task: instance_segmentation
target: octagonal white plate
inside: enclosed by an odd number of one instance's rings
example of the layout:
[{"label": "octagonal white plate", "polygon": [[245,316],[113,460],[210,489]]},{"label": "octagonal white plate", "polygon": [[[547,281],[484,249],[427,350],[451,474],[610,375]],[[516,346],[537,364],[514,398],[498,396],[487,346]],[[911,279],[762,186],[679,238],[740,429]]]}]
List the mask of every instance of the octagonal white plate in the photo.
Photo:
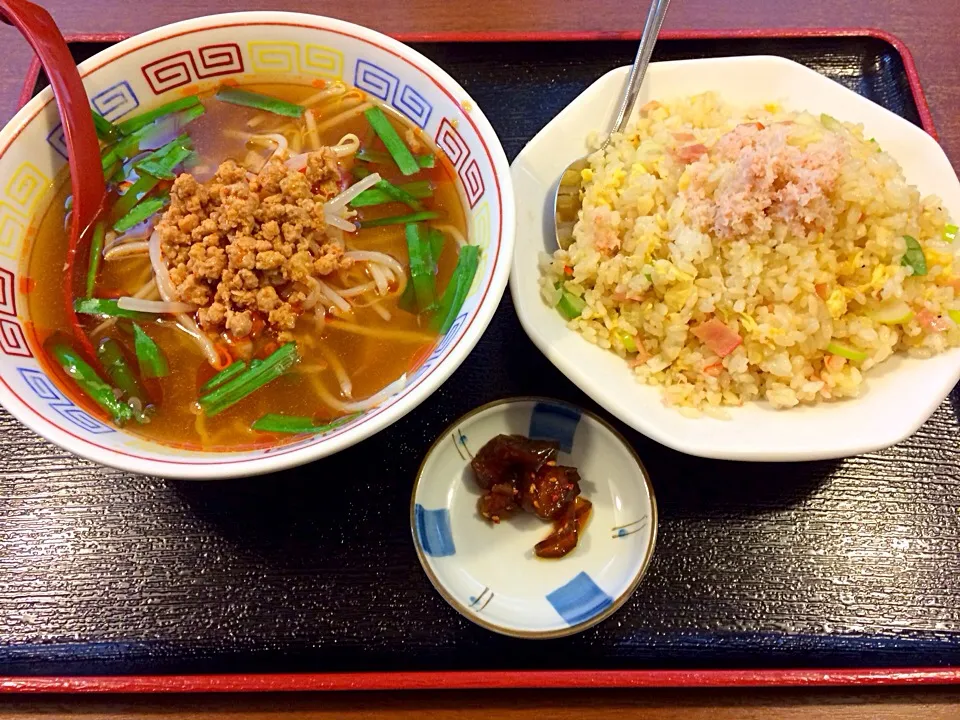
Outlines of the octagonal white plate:
[{"label": "octagonal white plate", "polygon": [[[657,530],[657,512],[652,487],[640,460],[628,442],[608,424],[592,414],[568,404],[542,398],[518,398],[493,402],[464,416],[439,437],[427,453],[414,486],[411,508],[413,539],[421,564],[436,589],[457,611],[476,624],[502,634],[531,639],[553,638],[577,633],[609,617],[626,602],[640,582],[652,555]],[[577,547],[562,559],[540,559],[533,554],[534,545],[550,533],[551,525],[525,513],[492,525],[479,515],[476,504],[481,494],[469,465],[471,458],[486,442],[501,433],[555,440],[560,448],[559,460],[580,470],[582,494],[594,507]]]},{"label": "octagonal white plate", "polygon": [[[541,300],[537,283],[537,254],[554,249],[553,198],[560,173],[570,161],[585,154],[587,133],[609,128],[629,68],[619,68],[601,77],[533,138],[511,165],[518,210],[517,236],[510,282],[512,297],[524,329],[541,351],[586,393],[620,419],[656,441],[683,452],[704,457],[756,461],[798,461],[849,456],[893,445],[911,435],[937,408],[960,378],[960,349],[924,361],[897,356],[866,374],[866,389],[859,398],[779,411],[764,403],[753,403],[731,410],[731,419],[689,418],[663,405],[659,389],[638,383],[620,357],[592,345],[566,327],[560,315]],[[653,63],[649,68],[637,107],[648,101],[715,91],[734,106],[746,107],[778,100],[788,109],[828,113],[842,120],[863,123],[867,137],[872,137],[902,165],[907,179],[924,194],[938,194],[955,222],[960,216],[960,183],[945,154],[933,138],[915,125],[800,64],[778,57],[757,56]]]}]

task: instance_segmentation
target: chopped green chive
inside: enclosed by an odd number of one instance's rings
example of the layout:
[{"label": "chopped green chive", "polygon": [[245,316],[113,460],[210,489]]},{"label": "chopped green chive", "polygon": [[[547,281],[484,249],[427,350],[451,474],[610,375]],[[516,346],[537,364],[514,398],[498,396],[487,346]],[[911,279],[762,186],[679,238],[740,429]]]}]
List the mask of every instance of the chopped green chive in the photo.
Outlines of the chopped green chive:
[{"label": "chopped green chive", "polygon": [[409,264],[411,280],[414,290],[417,306],[420,312],[429,312],[436,308],[436,291],[434,270],[429,241],[424,239],[419,224],[408,224],[405,229],[409,258]]},{"label": "chopped green chive", "polygon": [[867,353],[853,346],[838,340],[832,340],[827,344],[826,349],[828,353],[842,357],[857,362],[861,362],[867,359]]},{"label": "chopped green chive", "polygon": [[117,232],[123,232],[140,223],[147,219],[152,215],[165,207],[169,200],[169,193],[164,193],[161,195],[141,200],[136,206],[125,215],[115,222],[113,229]]},{"label": "chopped green chive", "polygon": [[174,168],[189,157],[191,153],[190,147],[191,143],[189,135],[184,134],[158,149],[153,151],[135,163],[133,167],[139,172],[148,174],[156,178],[169,179],[175,178]]},{"label": "chopped green chive", "polygon": [[118,300],[114,299],[88,298],[79,299],[74,300],[74,309],[76,313],[112,317],[118,317],[139,320],[151,320],[156,317],[152,314],[118,308]]},{"label": "chopped green chive", "polygon": [[318,424],[311,418],[270,413],[263,416],[254,422],[251,427],[254,431],[265,432],[292,434],[315,434],[329,431],[345,424],[357,417],[362,413],[356,413],[336,419],[326,423]]},{"label": "chopped green chive", "polygon": [[384,144],[388,152],[400,170],[405,175],[413,175],[420,171],[419,165],[406,145],[381,109],[375,106],[367,110],[364,114],[371,126]]},{"label": "chopped green chive", "polygon": [[[364,191],[349,203],[354,208],[374,206],[396,201],[405,202],[383,190],[378,186]],[[433,185],[428,181],[415,181],[395,186],[395,187],[415,200],[428,198],[433,196]],[[356,176],[360,168],[355,168],[354,172]],[[418,207],[414,209],[422,209]]]},{"label": "chopped green chive", "polygon": [[176,179],[175,168],[194,156],[194,152],[187,147],[179,146],[171,150],[162,160],[154,162],[144,160],[137,164],[136,168],[140,171],[152,176],[164,179]]},{"label": "chopped green chive", "polygon": [[[149,123],[140,127],[129,135],[121,138],[117,143],[105,150],[102,156],[102,166],[105,170],[118,161],[125,162],[139,152],[141,146],[148,146],[154,142],[156,134],[169,132],[169,128],[163,123]],[[197,103],[175,114],[170,120],[176,124],[177,129],[181,129],[191,122],[205,113],[205,107],[201,104]]]},{"label": "chopped green chive", "polygon": [[94,110],[91,110],[96,133],[98,137],[101,141],[109,141],[115,138],[117,133],[117,128],[108,120]]},{"label": "chopped green chive", "polygon": [[[360,149],[355,155],[355,159],[361,161],[376,164],[388,164],[394,161],[388,153],[380,151],[367,149]],[[426,154],[414,156],[418,166],[422,169],[435,167],[435,158],[433,154]],[[356,173],[360,168],[357,168],[354,172]]]},{"label": "chopped green chive", "polygon": [[103,221],[99,221],[95,224],[91,240],[88,269],[86,277],[85,290],[85,297],[89,298],[92,297],[97,276],[100,267],[105,237],[105,226]]},{"label": "chopped green chive", "polygon": [[953,242],[956,238],[960,229],[957,225],[953,224],[948,224],[944,227],[942,235],[944,239],[948,242]]},{"label": "chopped green chive", "polygon": [[57,344],[52,347],[51,351],[63,370],[77,385],[82,392],[110,415],[116,423],[121,424],[133,419],[133,410],[125,403],[118,399],[112,387],[102,379],[90,365],[84,361],[78,353],[68,346],[61,344]]},{"label": "chopped green chive", "polygon": [[147,400],[146,393],[129,364],[119,343],[115,340],[109,337],[101,340],[97,347],[97,357],[114,386],[121,390],[127,398],[136,398],[145,404]]},{"label": "chopped green chive", "polygon": [[298,118],[302,116],[305,110],[303,106],[258,93],[233,87],[221,87],[216,93],[215,97],[224,102],[265,111],[280,115]]},{"label": "chopped green chive", "polygon": [[381,180],[374,187],[363,192],[350,202],[351,206],[355,208],[378,205],[390,202],[401,202],[406,204],[415,211],[421,211],[423,207],[419,200],[433,195],[432,185],[427,181],[419,181],[397,186],[385,180]]},{"label": "chopped green chive", "polygon": [[430,228],[428,231],[428,236],[433,264],[437,266],[444,247],[444,237],[442,232],[435,228]]},{"label": "chopped green chive", "polygon": [[247,369],[247,363],[242,360],[237,360],[210,378],[200,389],[200,393],[203,394],[210,392],[238,375]]},{"label": "chopped green chive", "polygon": [[159,179],[150,175],[145,174],[140,177],[119,197],[111,212],[111,216],[115,222],[126,215],[159,183]]},{"label": "chopped green chive", "polygon": [[618,329],[615,334],[621,342],[627,352],[637,352],[637,346],[633,335],[624,330]]},{"label": "chopped green chive", "polygon": [[200,104],[199,97],[194,95],[178,99],[160,106],[151,110],[117,124],[115,129],[122,135],[129,135],[160,118],[171,114]]},{"label": "chopped green chive", "polygon": [[133,322],[134,340],[134,347],[141,373],[144,378],[159,378],[169,376],[169,365],[163,352],[153,339],[137,324]]},{"label": "chopped green chive", "polygon": [[438,309],[431,322],[431,326],[441,335],[445,334],[452,326],[458,315],[473,283],[479,264],[479,247],[471,245],[460,247],[458,260],[452,276],[440,300]]},{"label": "chopped green chive", "polygon": [[360,223],[361,228],[377,227],[398,224],[407,224],[436,219],[440,217],[439,213],[431,211],[423,211],[406,215],[375,219],[369,220],[365,220]]},{"label": "chopped green chive", "polygon": [[253,365],[211,392],[200,396],[199,404],[207,416],[211,417],[218,414],[290,370],[298,360],[297,347],[295,343],[289,343],[282,346],[257,365]]}]

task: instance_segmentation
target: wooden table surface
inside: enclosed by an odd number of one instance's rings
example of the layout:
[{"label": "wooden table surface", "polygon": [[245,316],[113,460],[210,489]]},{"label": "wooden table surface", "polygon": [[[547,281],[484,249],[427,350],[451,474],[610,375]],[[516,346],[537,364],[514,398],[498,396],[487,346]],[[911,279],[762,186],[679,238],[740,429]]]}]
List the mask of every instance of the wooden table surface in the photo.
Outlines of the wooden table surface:
[{"label": "wooden table surface", "polygon": [[[877,688],[853,691],[848,689],[790,690],[725,690],[567,691],[560,694],[530,691],[488,693],[466,692],[260,696],[0,698],[0,720],[41,716],[67,720],[75,718],[281,718],[401,718],[466,720],[470,718],[579,718],[583,717],[725,719],[777,718],[781,720],[830,716],[836,720],[859,720],[960,718],[960,688]],[[65,33],[139,32],[162,24],[209,13],[245,10],[282,10],[334,15],[390,34],[483,31],[621,31],[641,28],[647,3],[618,0],[536,0],[522,5],[515,0],[352,0],[343,4],[322,0],[222,0],[207,4],[193,0],[164,0],[149,3],[132,0],[42,0]],[[673,0],[665,25],[667,29],[805,27],[879,28],[899,36],[913,53],[942,143],[955,168],[960,169],[960,3],[950,0]],[[12,115],[32,53],[9,29],[0,76],[0,113],[4,120]]]}]

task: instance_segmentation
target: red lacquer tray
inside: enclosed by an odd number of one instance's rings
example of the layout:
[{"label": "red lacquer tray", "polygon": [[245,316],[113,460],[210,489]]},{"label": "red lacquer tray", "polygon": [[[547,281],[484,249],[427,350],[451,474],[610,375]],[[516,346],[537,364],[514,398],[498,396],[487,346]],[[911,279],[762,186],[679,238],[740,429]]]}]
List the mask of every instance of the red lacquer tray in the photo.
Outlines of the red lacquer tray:
[{"label": "red lacquer tray", "polygon": [[[274,666],[240,659],[236,648],[213,647],[204,667],[216,672],[196,672],[196,651],[187,638],[201,636],[205,628],[185,619],[182,643],[174,640],[162,646],[162,664],[150,654],[129,649],[137,644],[91,633],[72,644],[45,651],[42,644],[20,653],[19,637],[29,637],[29,629],[13,623],[4,626],[0,665],[10,676],[0,678],[0,692],[101,692],[120,693],[489,688],[868,685],[960,683],[960,646],[921,637],[914,651],[901,647],[879,632],[857,644],[838,632],[809,641],[801,634],[777,636],[783,651],[770,652],[770,635],[758,627],[739,633],[723,624],[729,620],[704,611],[698,619],[674,618],[673,624],[649,635],[635,656],[609,650],[630,640],[611,625],[586,639],[568,641],[566,665],[537,664],[544,651],[513,645],[504,653],[502,641],[479,630],[453,624],[450,632],[476,633],[469,648],[482,658],[472,663],[447,661],[431,653],[429,637],[413,647],[403,662],[366,661],[360,649],[341,665],[317,636],[315,653],[264,638],[261,645],[297,655]],[[440,63],[465,86],[487,112],[511,158],[550,116],[528,118],[528,124],[500,116],[491,81],[499,62],[523,68],[525,86],[516,88],[518,103],[524,93],[536,95],[536,104],[554,112],[608,68],[630,63],[637,34],[560,33],[500,34],[429,34],[400,37]],[[911,54],[897,38],[877,30],[849,29],[789,30],[664,32],[655,59],[750,54],[781,54],[807,64],[862,93],[936,135]],[[684,498],[666,497],[659,537],[668,540],[673,529],[685,539],[658,549],[662,562],[654,567],[637,596],[648,590],[655,601],[665,602],[696,578],[677,576],[680,560],[698,554],[703,535],[683,529]],[[123,38],[119,35],[101,34],[68,37],[78,61]],[[570,63],[563,88],[556,83],[556,57],[551,72],[537,64],[559,45]],[[628,603],[622,611],[624,632],[652,627],[652,619]],[[152,508],[146,494],[133,491],[112,502],[145,503],[144,513],[180,512],[172,505]],[[20,98],[24,103],[44,84],[34,63]],[[71,606],[66,606],[62,628],[51,618],[42,629],[51,638],[68,632]],[[384,550],[408,563],[408,533]],[[503,323],[513,323],[501,335],[518,331],[508,297],[498,312]],[[408,636],[366,637],[366,643],[407,643]],[[253,624],[243,629],[255,644],[263,627]],[[704,625],[696,642],[684,641],[697,622]],[[499,382],[500,391],[529,390],[510,381]],[[928,667],[898,667],[906,656]],[[724,655],[719,648],[732,643],[738,647],[735,655]],[[447,612],[441,600],[427,604],[433,612]],[[896,613],[895,599],[875,612]],[[373,604],[361,609],[368,614],[389,611]],[[827,607],[817,619],[829,624],[831,610]],[[34,476],[44,478],[44,465],[30,468]],[[489,398],[468,396],[462,401],[478,404]],[[498,352],[480,346],[475,353]],[[130,625],[131,637],[143,629]],[[454,403],[448,394],[437,402]],[[414,670],[390,672],[390,666]],[[353,631],[354,618],[343,618]],[[845,532],[839,520],[834,533]],[[194,569],[204,571],[201,557]],[[358,624],[357,635],[368,630]]]}]

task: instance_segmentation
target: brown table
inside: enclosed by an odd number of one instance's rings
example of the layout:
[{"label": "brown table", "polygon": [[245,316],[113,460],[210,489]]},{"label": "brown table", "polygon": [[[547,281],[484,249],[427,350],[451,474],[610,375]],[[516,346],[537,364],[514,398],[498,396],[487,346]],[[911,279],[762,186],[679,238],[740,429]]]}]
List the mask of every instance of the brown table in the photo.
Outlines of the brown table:
[{"label": "brown table", "polygon": [[[0,699],[0,719],[45,716],[66,720],[73,718],[259,718],[263,717],[334,718],[506,718],[580,718],[584,716],[638,718],[783,719],[830,717],[840,720],[867,719],[960,718],[960,689],[880,689],[853,691],[849,690],[569,691],[556,695],[532,690],[493,694],[449,692],[370,695],[221,697]],[[166,23],[213,12],[261,9],[311,12],[334,15],[390,34],[461,31],[636,31],[642,24],[647,4],[608,0],[532,0],[522,6],[515,0],[485,0],[476,3],[454,0],[355,0],[342,3],[302,0],[221,0],[206,5],[195,0],[164,0],[149,3],[135,0],[42,0],[65,33],[137,32]],[[899,36],[912,50],[942,143],[956,168],[960,170],[960,5],[951,0],[674,0],[665,27],[671,29],[711,28],[820,27],[877,27]],[[4,119],[12,114],[32,54],[26,44],[10,39],[4,45],[5,62],[0,70],[0,111]]]}]

